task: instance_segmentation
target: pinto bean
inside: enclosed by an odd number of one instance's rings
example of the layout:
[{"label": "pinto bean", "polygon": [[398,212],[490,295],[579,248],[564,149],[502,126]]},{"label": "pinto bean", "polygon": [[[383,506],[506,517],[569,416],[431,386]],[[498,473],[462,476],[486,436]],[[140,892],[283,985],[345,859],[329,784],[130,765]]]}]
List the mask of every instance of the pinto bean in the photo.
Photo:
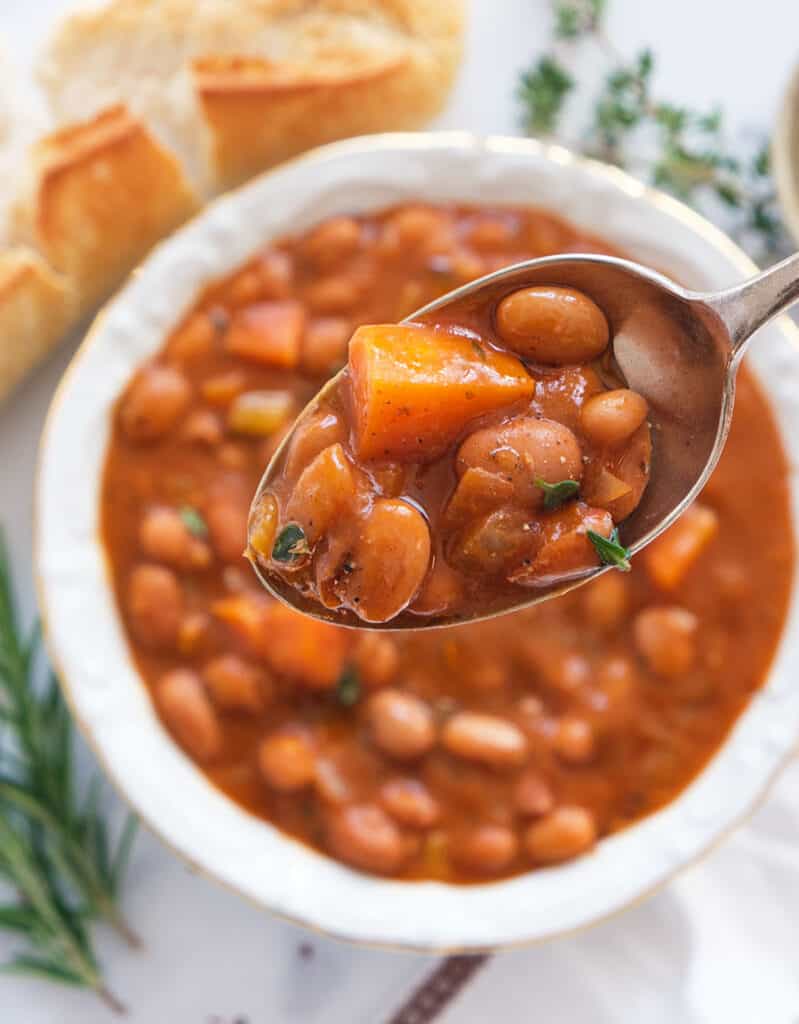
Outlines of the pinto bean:
[{"label": "pinto bean", "polygon": [[516,725],[498,716],[469,712],[458,712],[447,721],[442,732],[442,743],[447,751],[467,760],[475,761],[497,768],[517,766],[525,762],[528,755],[528,745],[525,735]]},{"label": "pinto bean", "polygon": [[578,806],[562,805],[528,827],[524,837],[524,846],[530,857],[538,864],[553,864],[574,858],[590,849],[596,841],[597,831],[594,819],[590,812]]},{"label": "pinto bean", "polygon": [[162,714],[168,726],[179,742],[196,760],[204,762],[212,760],[221,750],[222,734],[215,711],[197,674],[189,669],[174,669],[163,675],[156,685],[156,698]]},{"label": "pinto bean", "polygon": [[609,326],[603,312],[589,297],[575,289],[551,286],[537,286],[518,290],[505,297],[499,304],[496,314],[497,329],[504,343],[524,357],[543,364],[562,365],[588,362],[600,355],[607,346],[609,339]]},{"label": "pinto bean", "polygon": [[402,865],[407,855],[407,849],[401,832],[390,816],[377,804],[366,803],[346,806],[331,811],[328,816],[326,833],[328,845],[334,855],[349,864],[364,871],[388,875],[396,873]]},{"label": "pinto bean", "polygon": [[136,375],[122,400],[120,408],[120,420],[123,431],[131,440],[139,442],[152,442],[167,434],[182,417],[188,406],[191,396],[191,388],[185,377],[176,369],[155,364],[144,368]]},{"label": "pinto bean", "polygon": [[677,606],[646,608],[636,616],[634,624],[634,639],[638,651],[651,671],[666,678],[675,678],[688,672],[693,666],[696,659],[696,644],[699,621],[693,613]]},{"label": "pinto bean", "polygon": [[206,663],[203,669],[203,676],[214,703],[224,710],[241,711],[253,714],[260,713],[267,705],[272,692],[271,682],[263,670],[235,654],[230,653],[219,656]]},{"label": "pinto bean", "polygon": [[426,829],[436,824],[440,815],[440,809],[438,803],[422,782],[411,778],[393,778],[384,783],[380,791],[380,801],[384,809],[400,824],[411,828]]},{"label": "pinto bean", "polygon": [[175,647],[179,635],[184,605],[182,593],[175,573],[169,569],[145,563],[136,567],[131,573],[127,588],[127,606],[131,627],[137,639],[146,647],[167,649]]},{"label": "pinto bean", "polygon": [[568,715],[560,719],[554,739],[555,750],[564,761],[573,764],[583,764],[590,760],[594,753],[595,745],[594,733],[590,723],[584,719],[576,716]]},{"label": "pinto bean", "polygon": [[581,414],[581,426],[588,439],[598,445],[614,447],[621,444],[632,436],[645,420],[648,412],[647,402],[640,394],[628,389],[616,389],[604,392],[589,399],[583,407]]},{"label": "pinto bean", "polygon": [[315,752],[308,736],[302,729],[292,729],[287,727],[271,734],[262,741],[258,749],[258,764],[262,775],[270,787],[280,792],[295,792],[305,788],[315,781]]},{"label": "pinto bean", "polygon": [[465,867],[480,873],[493,874],[506,870],[517,856],[519,848],[519,843],[516,835],[509,827],[487,824],[478,826],[454,838],[450,845],[450,852],[453,860]]},{"label": "pinto bean", "polygon": [[148,511],[142,520],[139,532],[139,538],[142,551],[150,558],[182,570],[203,570],[211,564],[211,553],[208,545],[198,538],[192,535],[178,511],[167,507],[157,507]]},{"label": "pinto bean", "polygon": [[435,745],[436,735],[432,712],[427,704],[418,698],[393,689],[379,691],[369,701],[368,714],[374,742],[383,752],[398,759],[415,759],[425,754]]},{"label": "pinto bean", "polygon": [[554,806],[554,798],[551,788],[541,775],[534,771],[530,770],[521,775],[514,786],[513,797],[514,805],[518,812],[526,816],[538,817],[550,812]]},{"label": "pinto bean", "polygon": [[388,685],[395,677],[399,666],[400,656],[395,640],[371,630],[359,638],[355,651],[354,659],[360,681],[369,689],[376,689]]}]

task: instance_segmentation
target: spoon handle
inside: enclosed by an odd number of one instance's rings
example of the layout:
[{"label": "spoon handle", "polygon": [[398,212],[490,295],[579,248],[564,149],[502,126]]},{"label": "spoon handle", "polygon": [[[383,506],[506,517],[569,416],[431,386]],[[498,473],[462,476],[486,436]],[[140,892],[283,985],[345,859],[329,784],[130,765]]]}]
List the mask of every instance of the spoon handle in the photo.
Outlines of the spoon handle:
[{"label": "spoon handle", "polygon": [[703,296],[703,300],[721,319],[730,337],[733,360],[737,362],[742,356],[751,337],[757,329],[799,300],[799,253],[796,253],[747,281],[726,290]]}]

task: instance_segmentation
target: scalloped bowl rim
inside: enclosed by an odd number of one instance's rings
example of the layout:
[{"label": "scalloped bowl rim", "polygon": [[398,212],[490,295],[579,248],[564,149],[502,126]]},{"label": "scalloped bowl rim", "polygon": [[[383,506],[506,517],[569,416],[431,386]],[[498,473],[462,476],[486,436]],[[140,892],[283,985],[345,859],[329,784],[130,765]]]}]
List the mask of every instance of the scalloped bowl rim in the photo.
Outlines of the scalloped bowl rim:
[{"label": "scalloped bowl rim", "polygon": [[[502,881],[464,887],[431,882],[398,882],[360,874],[295,841],[240,808],[210,784],[164,730],[129,655],[97,529],[99,484],[113,403],[137,364],[154,352],[204,284],[232,270],[276,233],[301,230],[330,213],[376,208],[406,199],[455,200],[526,204],[548,208],[698,287],[722,287],[754,271],[754,265],[724,234],[683,205],[636,182],[618,170],[536,141],[448,132],[364,137],[324,147],[278,168],[212,204],[152,253],[96,320],[56,391],[42,438],[36,492],[35,541],[36,576],[48,648],[77,721],[115,786],[157,835],[196,868],[280,916],[343,939],[422,951],[485,950],[537,941],[594,924],[638,901],[698,858],[753,809],[792,750],[799,728],[799,646],[792,639],[799,624],[795,587],[782,641],[766,682],[738,720],[727,740],[699,777],[668,807],[600,843],[593,852],[571,863]],[[799,350],[796,329],[783,319],[765,328],[748,361],[767,383],[790,462],[794,525],[799,507]]]}]

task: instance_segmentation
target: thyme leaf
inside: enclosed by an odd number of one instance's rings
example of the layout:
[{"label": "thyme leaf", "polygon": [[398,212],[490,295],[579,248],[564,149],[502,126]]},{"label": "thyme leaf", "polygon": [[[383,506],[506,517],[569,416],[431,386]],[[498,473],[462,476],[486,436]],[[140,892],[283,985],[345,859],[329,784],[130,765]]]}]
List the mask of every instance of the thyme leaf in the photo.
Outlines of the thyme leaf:
[{"label": "thyme leaf", "polygon": [[189,532],[194,536],[200,539],[205,539],[208,534],[208,527],[203,517],[199,511],[192,506],[184,505],[179,510],[179,515],[183,523]]},{"label": "thyme leaf", "polygon": [[361,694],[361,685],[359,676],[356,668],[351,665],[346,668],[343,672],[337,683],[335,692],[338,703],[347,708],[354,706],[360,698]]},{"label": "thyme leaf", "polygon": [[578,494],[580,486],[578,481],[567,479],[551,484],[537,476],[534,481],[536,486],[544,492],[544,507],[548,510],[556,509]]},{"label": "thyme leaf", "polygon": [[272,552],[272,559],[277,562],[288,563],[296,561],[310,553],[310,549],[304,531],[298,524],[290,523],[281,530],[275,541]]},{"label": "thyme leaf", "polygon": [[618,529],[614,528],[609,539],[592,530],[587,530],[587,536],[596,550],[602,564],[612,566],[623,572],[631,572],[630,551],[620,543]]}]

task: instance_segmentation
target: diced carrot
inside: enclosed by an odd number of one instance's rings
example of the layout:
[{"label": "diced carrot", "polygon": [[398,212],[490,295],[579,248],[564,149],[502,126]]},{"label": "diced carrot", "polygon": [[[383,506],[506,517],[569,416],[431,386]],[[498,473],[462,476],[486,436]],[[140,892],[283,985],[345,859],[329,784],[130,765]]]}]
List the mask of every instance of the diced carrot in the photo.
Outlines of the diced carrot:
[{"label": "diced carrot", "polygon": [[206,379],[201,384],[201,392],[206,401],[215,406],[222,407],[229,405],[246,386],[246,379],[243,373],[236,370],[231,370]]},{"label": "diced carrot", "polygon": [[294,300],[259,303],[246,308],[235,314],[226,336],[225,345],[229,353],[262,365],[288,369],[296,368],[299,363],[302,336],[305,324],[305,311],[302,304]]},{"label": "diced carrot", "polygon": [[718,531],[718,517],[715,511],[706,505],[696,503],[687,509],[672,527],[650,545],[642,556],[648,574],[655,585],[666,591],[675,589],[680,583]]},{"label": "diced carrot", "polygon": [[596,550],[587,535],[589,530],[609,538],[613,529],[613,520],[606,511],[576,503],[549,515],[543,524],[544,541],[531,564],[522,566],[509,576],[511,581],[522,585],[545,586],[569,577],[576,577],[601,563]]},{"label": "diced carrot", "polygon": [[280,604],[274,603],[267,607],[262,619],[261,651],[263,657],[274,672],[294,679],[313,690],[328,690],[334,687],[342,674],[350,654],[353,642],[349,631],[311,618]]},{"label": "diced carrot", "polygon": [[420,325],[380,325],[360,327],[350,342],[349,361],[355,412],[355,442],[359,459],[384,458],[423,461],[438,457],[474,418],[532,397],[536,384],[518,359],[442,330]]},{"label": "diced carrot", "polygon": [[263,641],[263,619],[267,604],[267,599],[244,593],[223,598],[213,603],[211,610],[214,616],[226,624],[243,643],[249,652],[255,655],[260,654]]}]

